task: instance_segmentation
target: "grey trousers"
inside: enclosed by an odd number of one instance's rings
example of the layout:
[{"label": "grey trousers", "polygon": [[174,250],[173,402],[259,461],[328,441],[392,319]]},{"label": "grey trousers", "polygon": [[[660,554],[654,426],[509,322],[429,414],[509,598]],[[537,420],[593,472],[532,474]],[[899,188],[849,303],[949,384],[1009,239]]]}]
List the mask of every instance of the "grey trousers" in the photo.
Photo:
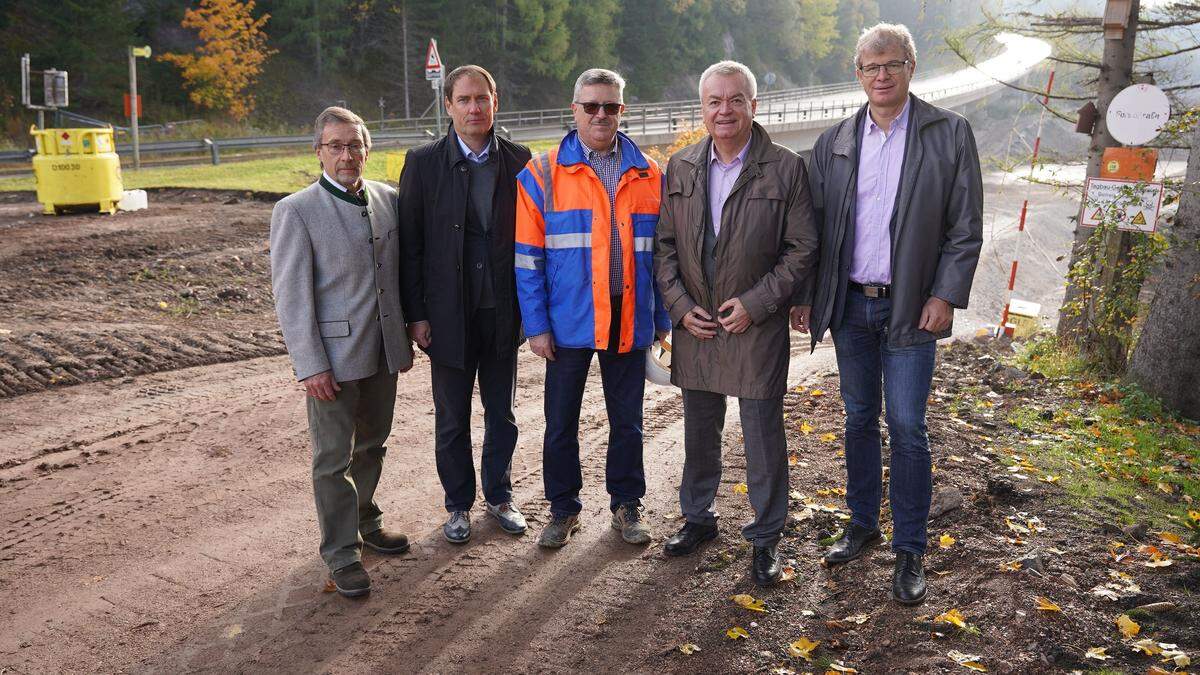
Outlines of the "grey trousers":
[{"label": "grey trousers", "polygon": [[[769,399],[739,399],[740,417],[743,431],[748,493],[756,518],[742,529],[743,537],[757,546],[771,545],[779,541],[786,522],[788,503],[788,465],[781,397]],[[684,389],[685,460],[680,493],[681,509],[687,521],[699,524],[716,524],[715,501],[721,478],[721,442],[726,410],[726,396],[706,391]]]},{"label": "grey trousers", "polygon": [[390,373],[384,361],[375,374],[363,379],[338,383],[341,388],[334,401],[323,401],[307,396],[309,430],[313,448],[312,473],[317,515],[321,533],[320,554],[330,570],[336,570],[361,560],[362,534],[368,534],[382,528],[382,513],[373,499],[386,449],[383,445],[390,433],[396,395],[397,375]]}]

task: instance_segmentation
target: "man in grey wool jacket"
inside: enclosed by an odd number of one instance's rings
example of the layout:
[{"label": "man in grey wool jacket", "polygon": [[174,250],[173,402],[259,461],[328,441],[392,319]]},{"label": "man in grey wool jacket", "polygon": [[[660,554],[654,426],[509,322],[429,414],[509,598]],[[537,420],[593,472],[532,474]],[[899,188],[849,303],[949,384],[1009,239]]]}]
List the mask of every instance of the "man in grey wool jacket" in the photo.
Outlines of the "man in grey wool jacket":
[{"label": "man in grey wool jacket", "polygon": [[339,593],[350,598],[368,594],[371,582],[361,562],[362,544],[384,553],[402,553],[408,549],[407,536],[383,529],[382,514],[374,500],[391,427],[398,374],[412,368],[412,351],[401,310],[399,290],[399,241],[396,229],[396,190],[383,183],[362,179],[372,141],[362,118],[345,108],[329,107],[316,118],[313,146],[323,172],[318,182],[278,202],[272,213],[270,240],[273,287],[278,318],[296,377],[306,391],[307,413],[313,452],[313,486],[321,537],[320,551]]}]

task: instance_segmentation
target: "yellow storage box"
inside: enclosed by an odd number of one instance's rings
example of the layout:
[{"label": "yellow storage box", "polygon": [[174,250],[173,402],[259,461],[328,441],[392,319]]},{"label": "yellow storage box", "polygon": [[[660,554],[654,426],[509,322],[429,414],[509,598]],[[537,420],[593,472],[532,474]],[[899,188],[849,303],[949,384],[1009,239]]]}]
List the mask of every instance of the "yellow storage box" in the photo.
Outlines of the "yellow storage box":
[{"label": "yellow storage box", "polygon": [[63,207],[97,205],[101,212],[115,213],[123,191],[119,161],[111,128],[43,129],[32,127],[30,132],[36,143],[37,153],[33,159],[38,201],[43,204],[45,214],[54,215]]}]

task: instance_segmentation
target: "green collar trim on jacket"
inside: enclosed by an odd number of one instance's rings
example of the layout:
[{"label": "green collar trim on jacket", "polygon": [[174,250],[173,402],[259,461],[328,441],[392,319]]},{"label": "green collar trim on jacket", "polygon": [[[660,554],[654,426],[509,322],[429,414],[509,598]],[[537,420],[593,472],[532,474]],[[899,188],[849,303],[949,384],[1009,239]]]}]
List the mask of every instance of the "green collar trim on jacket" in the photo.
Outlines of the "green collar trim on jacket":
[{"label": "green collar trim on jacket", "polygon": [[346,190],[341,189],[329,182],[322,173],[318,183],[328,192],[336,198],[359,207],[368,205],[368,192],[365,185],[365,180],[360,195],[353,195]]}]

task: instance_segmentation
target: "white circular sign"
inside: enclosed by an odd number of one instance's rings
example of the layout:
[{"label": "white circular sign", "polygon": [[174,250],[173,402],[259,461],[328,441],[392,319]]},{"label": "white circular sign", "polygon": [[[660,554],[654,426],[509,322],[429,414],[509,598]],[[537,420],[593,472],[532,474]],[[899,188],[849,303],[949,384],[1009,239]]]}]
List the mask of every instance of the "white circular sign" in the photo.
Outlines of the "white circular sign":
[{"label": "white circular sign", "polygon": [[1115,96],[1108,107],[1106,118],[1108,132],[1119,142],[1126,145],[1142,145],[1154,139],[1168,120],[1170,115],[1170,106],[1166,94],[1154,85],[1146,84],[1135,84],[1124,89]]}]

